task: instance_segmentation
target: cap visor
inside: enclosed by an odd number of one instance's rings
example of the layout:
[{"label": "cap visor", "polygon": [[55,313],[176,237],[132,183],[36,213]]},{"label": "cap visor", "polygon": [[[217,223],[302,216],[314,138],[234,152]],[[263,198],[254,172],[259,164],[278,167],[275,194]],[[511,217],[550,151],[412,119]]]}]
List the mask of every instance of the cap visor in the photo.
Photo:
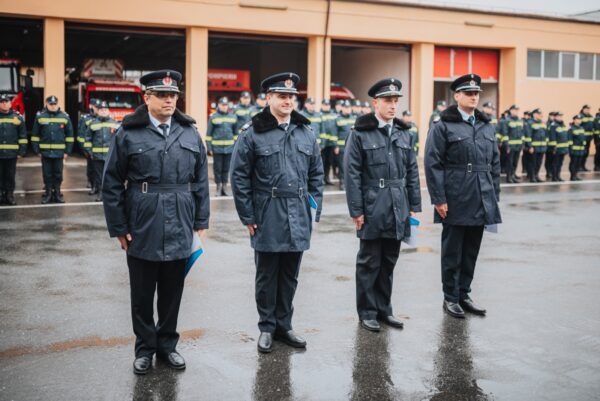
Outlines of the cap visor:
[{"label": "cap visor", "polygon": [[387,97],[403,97],[403,96],[400,92],[396,91],[389,91],[385,92],[379,93],[374,96],[374,98]]},{"label": "cap visor", "polygon": [[297,89],[293,88],[273,88],[268,90],[268,93],[280,93],[293,94],[297,94],[299,93]]},{"label": "cap visor", "polygon": [[147,87],[146,90],[147,91],[166,92],[169,92],[180,93],[180,91],[178,88],[159,86],[155,87]]},{"label": "cap visor", "polygon": [[483,92],[483,90],[478,86],[466,86],[464,87],[460,87],[455,90],[455,92]]}]

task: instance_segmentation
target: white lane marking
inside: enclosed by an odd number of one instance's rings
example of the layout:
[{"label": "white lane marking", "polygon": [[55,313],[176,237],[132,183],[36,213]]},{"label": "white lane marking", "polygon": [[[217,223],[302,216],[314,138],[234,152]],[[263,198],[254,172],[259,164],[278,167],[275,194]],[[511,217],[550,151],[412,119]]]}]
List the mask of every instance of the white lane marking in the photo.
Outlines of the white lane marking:
[{"label": "white lane marking", "polygon": [[[58,207],[81,206],[101,206],[102,202],[70,202],[72,203],[56,204],[44,204],[46,205],[38,204],[27,205],[5,206],[0,206],[0,210],[9,209],[26,209],[39,208]],[[502,188],[511,187],[521,187],[544,186],[574,185],[589,184],[600,184],[600,180],[586,180],[582,181],[575,181],[553,182],[534,183],[512,184],[503,184]],[[233,200],[233,196],[219,196],[221,197],[211,196],[210,201],[216,201]],[[335,190],[337,191],[330,191],[324,192],[324,196],[337,195],[341,195],[345,194],[345,191]],[[420,190],[424,192],[428,189],[424,187]],[[64,192],[75,191],[73,190],[62,190]],[[83,190],[87,191],[90,189],[85,189]]]}]

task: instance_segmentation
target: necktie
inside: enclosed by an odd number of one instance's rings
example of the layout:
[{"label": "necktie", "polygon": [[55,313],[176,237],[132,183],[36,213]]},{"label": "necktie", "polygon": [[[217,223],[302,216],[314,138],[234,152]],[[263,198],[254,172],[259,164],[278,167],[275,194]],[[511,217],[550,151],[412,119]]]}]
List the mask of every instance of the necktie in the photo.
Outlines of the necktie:
[{"label": "necktie", "polygon": [[165,124],[161,124],[158,126],[162,131],[163,135],[165,138],[168,137],[169,133],[169,125]]},{"label": "necktie", "polygon": [[385,124],[387,125],[384,125],[385,132],[386,132],[388,136],[391,135],[391,125],[389,124]]},{"label": "necktie", "polygon": [[473,126],[474,126],[475,119],[474,116],[469,116],[468,119],[469,124]]},{"label": "necktie", "polygon": [[279,129],[280,128],[285,131],[287,132],[288,123],[287,125],[287,123],[283,123],[279,125]]}]

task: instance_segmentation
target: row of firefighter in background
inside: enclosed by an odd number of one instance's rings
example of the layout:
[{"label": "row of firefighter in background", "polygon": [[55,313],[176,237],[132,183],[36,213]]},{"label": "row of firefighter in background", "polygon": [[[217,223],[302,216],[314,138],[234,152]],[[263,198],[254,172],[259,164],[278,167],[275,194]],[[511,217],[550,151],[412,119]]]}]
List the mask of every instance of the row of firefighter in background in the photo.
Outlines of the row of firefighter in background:
[{"label": "row of firefighter in background", "polygon": [[[340,176],[341,161],[346,140],[357,118],[372,111],[369,103],[364,103],[357,99],[337,100],[333,106],[328,98],[323,100],[319,106],[312,97],[308,97],[305,101],[300,113],[310,121],[312,130],[316,135],[322,153],[325,175],[325,184],[332,185],[330,175]],[[250,93],[242,93],[240,102],[233,108],[228,98],[224,97],[219,99],[216,111],[209,118],[207,130],[205,139],[209,156],[213,156],[213,165],[214,179],[217,186],[217,196],[229,196],[228,190],[229,168],[234,146],[243,127],[258,113],[266,106],[266,98],[264,94],[258,94],[256,105],[252,105]],[[412,121],[412,114],[408,111],[404,111],[402,119],[412,127],[410,131],[414,149],[418,151],[418,132],[416,126]],[[338,184],[343,190],[343,180]],[[297,102],[296,109],[300,109]]]},{"label": "row of firefighter in background", "polygon": [[[107,104],[96,100],[91,100],[89,113],[80,116],[76,133],[68,114],[60,110],[56,96],[48,96],[44,109],[37,113],[29,140],[23,117],[11,107],[11,100],[7,95],[0,95],[0,205],[16,205],[14,194],[17,157],[26,156],[29,141],[33,152],[41,158],[44,187],[42,203],[64,203],[64,198],[61,189],[64,161],[76,146],[87,158],[86,174],[91,195],[96,195],[96,201],[101,201],[100,189],[102,173],[111,138],[120,124],[110,117]],[[546,180],[561,181],[560,172],[566,155],[570,155],[569,168],[571,180],[579,180],[577,173],[585,170],[591,144],[595,144],[594,171],[600,171],[600,108],[594,118],[585,104],[567,127],[561,112],[550,112],[546,122],[540,109],[525,112],[519,117],[519,106],[513,105],[497,119],[493,104],[488,102],[483,105],[483,111],[495,125],[503,172],[508,183],[520,182],[517,167],[520,159],[529,181],[539,183],[541,166],[545,166]],[[319,105],[311,98],[307,98],[300,112],[309,120],[320,144],[325,172],[325,184],[332,185],[331,178],[341,176],[341,162],[346,140],[358,117],[372,112],[370,105],[359,100],[338,100],[333,106],[327,98]],[[235,107],[228,98],[221,98],[216,111],[210,116],[205,139],[208,153],[213,159],[214,180],[217,185],[217,196],[229,195],[227,188],[231,155],[240,130],[266,106],[266,96],[260,93],[253,104],[250,92],[244,92]],[[402,119],[410,128],[412,147],[419,151],[418,129],[409,110],[402,112]],[[431,116],[430,124],[438,119],[447,104],[440,100]],[[343,180],[339,180],[339,187],[343,190]]]},{"label": "row of firefighter in background", "polygon": [[[556,182],[563,181],[560,176],[565,156],[569,153],[570,159],[569,164],[570,180],[579,182],[578,171],[588,171],[586,165],[592,143],[595,145],[594,171],[600,171],[600,108],[594,117],[588,104],[583,105],[579,113],[573,116],[568,127],[565,123],[563,112],[557,111],[549,112],[546,122],[542,110],[538,108],[531,111],[524,111],[521,118],[519,114],[520,109],[517,105],[513,105],[502,113],[499,120],[496,117],[495,109],[492,103],[486,102],[483,106],[483,111],[495,127],[496,131],[496,137],[500,152],[502,173],[506,174],[506,182],[511,183],[519,183],[521,178],[517,173],[517,167],[520,158],[523,170],[530,182],[543,182],[539,175],[543,164],[546,172],[546,179]],[[439,119],[440,114],[446,107],[446,103],[440,100],[430,119],[430,124]]]}]

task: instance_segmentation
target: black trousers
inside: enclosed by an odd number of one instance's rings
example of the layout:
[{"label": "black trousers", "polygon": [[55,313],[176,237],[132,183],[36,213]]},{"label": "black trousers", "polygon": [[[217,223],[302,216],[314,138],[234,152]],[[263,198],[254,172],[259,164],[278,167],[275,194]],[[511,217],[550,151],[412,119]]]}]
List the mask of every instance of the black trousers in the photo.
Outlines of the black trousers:
[{"label": "black trousers", "polygon": [[581,164],[581,160],[582,156],[576,155],[570,155],[570,159],[569,168],[571,179],[572,179],[577,176],[577,172],[580,170]]},{"label": "black trousers", "polygon": [[534,162],[534,166],[535,172],[534,170],[535,175],[533,176],[537,177],[539,175],[543,161],[545,153],[534,153],[533,156]]},{"label": "black trousers", "polygon": [[389,316],[393,314],[391,302],[391,298],[393,283],[393,271],[399,256],[401,240],[381,238],[373,240],[361,240],[356,264],[356,298],[358,315],[360,320],[371,320],[381,317]]},{"label": "black trousers", "polygon": [[16,168],[17,158],[9,158],[5,159],[0,159],[0,192],[14,192],[15,188],[15,184]]},{"label": "black trousers", "polygon": [[565,154],[557,154],[553,155],[553,166],[552,179],[556,179],[560,178],[560,175],[562,168],[565,156]]},{"label": "black trousers", "polygon": [[339,153],[336,157],[338,169],[338,175],[341,183],[343,181],[344,177],[343,161],[344,155],[344,149],[340,147],[339,152]]},{"label": "black trousers", "polygon": [[596,135],[595,144],[594,166],[594,169],[600,169],[600,135]]},{"label": "black trousers", "polygon": [[534,154],[530,154],[529,152],[524,151],[523,159],[524,163],[525,170],[529,179],[533,179],[534,176],[535,178],[535,152]]},{"label": "black trousers", "polygon": [[510,177],[516,174],[519,158],[521,151],[519,150],[511,150],[511,151],[507,156],[507,161],[506,168],[507,176]]},{"label": "black trousers", "polygon": [[547,177],[548,176],[552,176],[553,172],[553,168],[554,150],[549,149],[545,154],[545,159],[544,164]]},{"label": "black trousers", "polygon": [[42,168],[43,180],[46,190],[59,190],[63,180],[63,158],[52,158],[42,157]]},{"label": "black trousers", "polygon": [[262,332],[286,332],[292,329],[293,301],[298,282],[297,280],[301,263],[303,252],[265,252],[255,251],[256,276],[255,281],[255,296],[259,318],[258,328]]},{"label": "black trousers", "polygon": [[86,174],[88,182],[93,186],[94,182],[94,177],[93,160],[92,162],[91,158],[86,158],[86,163],[87,161],[86,168]]},{"label": "black trousers", "polygon": [[[131,298],[131,310],[133,326],[133,330],[136,336],[135,351],[135,357],[150,356],[156,353],[165,354],[175,350],[179,337],[176,328],[181,299],[184,285],[186,259],[173,261],[155,262],[127,256],[127,261],[129,269]],[[156,291],[157,297],[157,306],[158,322],[154,323],[154,295]]]},{"label": "black trousers", "polygon": [[329,172],[333,169],[335,161],[335,157],[334,150],[336,148],[330,146],[330,147],[324,147],[321,153],[323,162],[324,173],[324,177],[325,181],[330,179]]},{"label": "black trousers", "polygon": [[221,154],[213,153],[213,165],[214,179],[217,184],[227,183],[228,181],[229,172],[231,159],[232,154]]},{"label": "black trousers", "polygon": [[584,153],[580,158],[580,163],[581,169],[584,169],[589,155],[591,146],[592,138],[590,137],[586,137],[586,139],[584,147]]},{"label": "black trousers", "polygon": [[469,297],[471,283],[473,279],[477,259],[483,235],[484,226],[459,226],[447,224],[443,224],[442,236],[441,255],[441,272],[444,296],[447,301],[452,302],[458,302]]},{"label": "black trousers", "polygon": [[98,189],[99,190],[101,189],[103,170],[104,170],[105,162],[104,160],[91,160],[91,163],[93,170],[92,186]]},{"label": "black trousers", "polygon": [[510,157],[501,147],[499,148],[500,158],[501,172],[505,174],[508,170],[507,169],[507,163],[510,158]]}]

